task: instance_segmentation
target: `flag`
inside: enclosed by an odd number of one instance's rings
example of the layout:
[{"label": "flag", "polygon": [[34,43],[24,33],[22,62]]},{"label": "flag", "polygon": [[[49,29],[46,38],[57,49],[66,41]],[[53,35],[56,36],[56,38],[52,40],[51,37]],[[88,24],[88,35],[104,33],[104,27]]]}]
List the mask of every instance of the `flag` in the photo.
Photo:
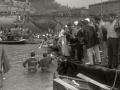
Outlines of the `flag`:
[{"label": "flag", "polygon": [[10,70],[11,66],[8,59],[7,58],[4,48],[2,48],[1,61],[1,68],[3,68],[3,73],[6,73]]}]

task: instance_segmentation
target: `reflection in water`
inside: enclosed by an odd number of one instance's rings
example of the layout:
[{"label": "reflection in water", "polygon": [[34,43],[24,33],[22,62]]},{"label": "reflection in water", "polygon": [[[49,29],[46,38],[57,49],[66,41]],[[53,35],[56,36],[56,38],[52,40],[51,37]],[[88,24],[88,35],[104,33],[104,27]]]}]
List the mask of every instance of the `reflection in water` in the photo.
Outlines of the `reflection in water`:
[{"label": "reflection in water", "polygon": [[29,45],[25,44],[27,45],[0,45],[0,54],[1,52],[2,47],[6,48],[5,49],[5,51],[12,67],[8,73],[4,75],[5,78],[4,83],[3,90],[52,90],[53,76],[53,74],[56,69],[56,62],[53,62],[52,66],[51,67],[49,72],[42,72],[39,67],[38,70],[36,73],[29,73],[27,70],[27,68],[23,68],[22,64],[26,59],[30,57],[30,54],[33,50],[36,54],[36,58],[40,60],[42,58],[42,54],[47,51],[44,48],[38,49],[39,45],[35,44],[33,45]]}]

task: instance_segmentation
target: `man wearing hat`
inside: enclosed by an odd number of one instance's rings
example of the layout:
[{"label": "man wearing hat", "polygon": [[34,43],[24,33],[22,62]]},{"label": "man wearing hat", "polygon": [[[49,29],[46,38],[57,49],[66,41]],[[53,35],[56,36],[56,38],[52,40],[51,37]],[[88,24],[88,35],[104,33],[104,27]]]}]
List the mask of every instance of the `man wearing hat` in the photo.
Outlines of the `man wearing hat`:
[{"label": "man wearing hat", "polygon": [[98,36],[100,39],[101,48],[103,52],[103,57],[102,64],[105,64],[107,61],[107,29],[104,27],[105,23],[106,22],[102,22],[104,21],[98,16],[95,16],[94,19],[96,24],[95,25],[96,29],[98,29],[97,32],[98,32]]},{"label": "man wearing hat", "polygon": [[[74,24],[74,26],[72,30],[72,38],[71,36],[72,40],[72,44],[76,43],[75,42],[75,38],[79,30],[77,27],[78,23],[78,21],[75,21]],[[75,58],[76,54],[75,52],[76,52],[75,48],[73,46],[71,49],[71,57],[74,58]]]},{"label": "man wearing hat", "polygon": [[76,36],[76,42],[77,54],[77,58],[82,64],[83,62],[82,63],[83,53],[83,46],[84,42],[83,35],[83,25],[81,21],[79,23],[78,21],[78,26],[77,27],[79,30]]},{"label": "man wearing hat", "polygon": [[100,44],[99,40],[97,36],[97,34],[94,27],[89,25],[89,22],[86,20],[83,21],[84,27],[83,31],[84,29],[84,38],[86,45],[88,58],[89,60],[89,62],[85,64],[95,65],[93,64],[95,64],[95,60],[94,62],[93,57],[93,56],[95,52],[96,59],[99,64],[101,63],[100,53],[99,50],[99,46],[98,45]]},{"label": "man wearing hat", "polygon": [[73,37],[74,39],[77,34],[79,30],[77,27],[78,23],[78,21],[75,21],[74,23],[74,27],[72,31],[72,32]]},{"label": "man wearing hat", "polygon": [[112,14],[109,14],[109,18],[110,22],[106,23],[106,26],[108,34],[107,35],[108,41],[107,45],[108,43],[107,47],[108,45],[108,68],[111,68],[109,69],[113,68],[117,68],[118,66],[118,37],[119,37],[116,31],[115,30],[115,26],[117,22],[116,17],[115,19],[116,15],[114,13],[110,13]]}]

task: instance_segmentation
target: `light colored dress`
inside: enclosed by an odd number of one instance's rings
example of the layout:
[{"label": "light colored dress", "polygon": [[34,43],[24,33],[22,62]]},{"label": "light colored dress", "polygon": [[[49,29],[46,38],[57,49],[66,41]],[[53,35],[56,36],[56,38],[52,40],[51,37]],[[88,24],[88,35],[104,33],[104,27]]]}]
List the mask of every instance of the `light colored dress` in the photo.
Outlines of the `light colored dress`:
[{"label": "light colored dress", "polygon": [[63,28],[59,34],[60,39],[62,44],[61,49],[62,55],[66,56],[70,56],[68,47],[66,37],[66,35],[64,35],[64,31]]}]

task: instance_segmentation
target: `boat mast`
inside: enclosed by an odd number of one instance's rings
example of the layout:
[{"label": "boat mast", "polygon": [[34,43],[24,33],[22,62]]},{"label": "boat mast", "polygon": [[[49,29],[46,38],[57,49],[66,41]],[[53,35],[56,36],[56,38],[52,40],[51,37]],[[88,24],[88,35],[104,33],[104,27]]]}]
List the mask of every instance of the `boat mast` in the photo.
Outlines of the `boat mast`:
[{"label": "boat mast", "polygon": [[102,0],[101,1],[101,19],[102,17]]},{"label": "boat mast", "polygon": [[28,0],[25,1],[24,14],[24,20],[23,27],[25,28],[26,27],[26,23],[27,13],[27,6]]}]

